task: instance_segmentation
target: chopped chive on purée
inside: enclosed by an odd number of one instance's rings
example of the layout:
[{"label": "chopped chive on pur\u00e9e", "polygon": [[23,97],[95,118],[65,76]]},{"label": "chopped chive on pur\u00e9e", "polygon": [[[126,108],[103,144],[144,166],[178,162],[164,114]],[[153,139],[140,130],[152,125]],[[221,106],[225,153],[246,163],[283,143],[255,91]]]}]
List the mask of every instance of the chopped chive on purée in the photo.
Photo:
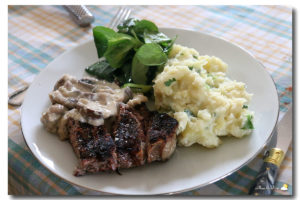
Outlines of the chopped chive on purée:
[{"label": "chopped chive on pur\u00e9e", "polygon": [[184,112],[190,117],[195,117],[195,115],[188,109],[184,109]]},{"label": "chopped chive on pur\u00e9e", "polygon": [[242,109],[243,108],[244,109],[248,109],[248,105],[243,105]]},{"label": "chopped chive on pur\u00e9e", "polygon": [[216,77],[213,75],[209,73],[208,72],[207,77],[212,77],[213,82],[215,79],[216,81]]},{"label": "chopped chive on pur\u00e9e", "polygon": [[170,79],[169,80],[164,82],[164,83],[166,86],[170,86],[172,83],[176,81],[176,79],[174,78]]},{"label": "chopped chive on pur\u00e9e", "polygon": [[205,87],[208,89],[212,88],[212,86],[206,83],[205,82]]},{"label": "chopped chive on pur\u00e9e", "polygon": [[254,129],[253,122],[252,124],[253,116],[251,115],[247,115],[247,120],[243,127],[241,128],[245,130],[248,129]]}]

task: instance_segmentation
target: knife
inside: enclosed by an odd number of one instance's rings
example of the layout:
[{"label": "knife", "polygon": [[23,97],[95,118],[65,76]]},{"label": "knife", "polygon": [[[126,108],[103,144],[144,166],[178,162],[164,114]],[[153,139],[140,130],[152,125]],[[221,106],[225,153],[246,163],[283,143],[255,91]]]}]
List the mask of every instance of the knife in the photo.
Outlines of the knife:
[{"label": "knife", "polygon": [[260,195],[271,195],[275,188],[275,183],[279,168],[282,162],[290,144],[292,139],[292,106],[290,106],[287,112],[279,123],[277,131],[278,131],[276,147],[271,149],[267,152],[265,156],[263,165],[260,170],[253,185],[249,190],[249,194],[257,196]]},{"label": "knife", "polygon": [[95,20],[93,15],[86,6],[80,5],[65,5],[64,7],[70,14],[73,19],[79,26],[84,27],[88,26],[92,23],[95,21],[93,20]]}]

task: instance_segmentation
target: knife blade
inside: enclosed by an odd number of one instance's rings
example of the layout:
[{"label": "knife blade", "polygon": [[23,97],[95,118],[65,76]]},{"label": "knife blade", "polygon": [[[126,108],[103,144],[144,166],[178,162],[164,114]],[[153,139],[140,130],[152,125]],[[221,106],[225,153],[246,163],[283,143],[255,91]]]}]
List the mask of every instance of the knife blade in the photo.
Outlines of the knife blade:
[{"label": "knife blade", "polygon": [[276,147],[269,150],[264,158],[264,162],[254,182],[253,186],[249,189],[249,194],[257,196],[260,195],[271,195],[274,190],[275,186],[276,176],[277,178],[279,168],[282,162],[290,144],[292,139],[292,121],[293,117],[292,104],[287,112],[279,123],[277,129],[278,134],[277,137],[277,142]]}]

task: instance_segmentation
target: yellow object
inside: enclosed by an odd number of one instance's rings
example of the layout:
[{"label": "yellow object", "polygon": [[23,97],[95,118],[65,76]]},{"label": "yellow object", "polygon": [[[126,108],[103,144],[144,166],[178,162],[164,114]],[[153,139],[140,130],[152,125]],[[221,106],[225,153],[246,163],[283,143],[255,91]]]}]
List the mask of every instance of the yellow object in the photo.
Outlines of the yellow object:
[{"label": "yellow object", "polygon": [[283,184],[283,187],[282,185],[281,190],[286,191],[288,190],[288,185],[287,184]]},{"label": "yellow object", "polygon": [[229,135],[240,138],[251,133],[251,129],[243,128],[247,122],[249,117],[254,115],[253,111],[247,110],[252,94],[247,93],[245,84],[244,83],[229,79],[226,75],[228,65],[219,58],[213,56],[201,55],[194,49],[175,44],[170,52],[168,60],[164,69],[154,80],[154,87],[155,105],[157,109],[168,112],[179,122],[178,135],[179,144],[183,146],[190,146],[195,143],[197,143],[209,148],[218,147],[221,143],[221,136],[225,136]]},{"label": "yellow object", "polygon": [[268,155],[264,160],[266,162],[274,164],[278,166],[279,168],[284,158],[284,153],[281,149],[277,148],[272,148],[269,153],[269,157]]}]

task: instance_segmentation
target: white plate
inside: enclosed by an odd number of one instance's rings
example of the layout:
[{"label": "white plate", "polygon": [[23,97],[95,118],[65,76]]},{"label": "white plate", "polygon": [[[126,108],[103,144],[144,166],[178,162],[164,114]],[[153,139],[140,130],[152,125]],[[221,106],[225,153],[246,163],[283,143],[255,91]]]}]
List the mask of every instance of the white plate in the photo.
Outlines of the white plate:
[{"label": "white plate", "polygon": [[132,169],[122,170],[122,175],[105,173],[76,177],[71,174],[77,164],[77,160],[69,143],[60,141],[56,136],[45,131],[40,121],[41,114],[50,104],[48,93],[52,90],[55,83],[62,75],[68,73],[79,78],[83,76],[85,67],[94,63],[97,59],[96,50],[92,40],[76,47],[60,56],[48,65],[36,78],[28,90],[22,108],[22,116],[21,121],[24,138],[35,157],[46,167],[55,174],[71,183],[90,189],[107,193],[120,194],[143,195],[181,192],[200,187],[205,186],[229,175],[253,159],[270,139],[278,117],[279,105],[277,92],[273,81],[262,65],[252,56],[240,48],[226,41],[212,36],[197,32],[179,29],[163,28],[160,30],[171,37],[178,35],[177,43],[189,47],[195,48],[201,54],[213,55],[219,57],[229,65],[228,76],[234,80],[245,82],[247,86],[247,91],[254,94],[249,109],[255,111],[254,123],[255,127],[253,134],[242,139],[226,138],[221,146],[215,149],[205,149],[199,145],[187,148],[178,148],[170,160],[162,163],[155,163]]}]

